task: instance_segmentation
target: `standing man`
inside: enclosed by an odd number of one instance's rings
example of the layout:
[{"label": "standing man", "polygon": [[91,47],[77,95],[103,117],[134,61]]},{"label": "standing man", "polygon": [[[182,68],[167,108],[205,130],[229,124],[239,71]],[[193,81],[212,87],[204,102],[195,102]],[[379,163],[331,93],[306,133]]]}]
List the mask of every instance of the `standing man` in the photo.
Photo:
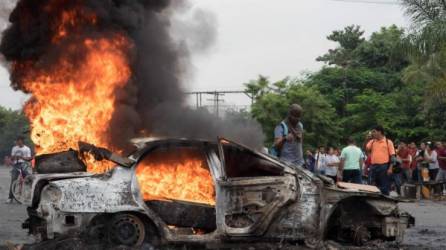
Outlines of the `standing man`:
[{"label": "standing man", "polygon": [[297,104],[292,104],[289,108],[287,117],[280,124],[276,126],[274,133],[275,137],[274,142],[274,148],[278,151],[280,159],[286,162],[300,166],[303,166],[305,162],[304,161],[302,145],[303,141],[303,125],[301,121],[303,110],[301,106]]},{"label": "standing man", "polygon": [[330,178],[336,183],[337,181],[338,172],[338,168],[340,163],[339,157],[337,156],[333,147],[329,147],[328,153],[325,158],[325,164],[326,162],[325,169],[325,175]]},{"label": "standing man", "polygon": [[395,150],[393,142],[385,137],[384,128],[378,125],[372,131],[372,137],[373,139],[368,142],[366,148],[370,152],[371,162],[371,179],[372,183],[376,185],[380,189],[381,193],[385,195],[389,195],[390,191],[390,175],[392,175],[392,165],[396,162],[395,154]]},{"label": "standing man", "polygon": [[12,203],[14,198],[12,190],[13,184],[18,178],[21,170],[23,175],[27,176],[27,170],[29,162],[30,161],[32,160],[31,151],[29,147],[24,144],[24,138],[19,136],[16,140],[16,145],[12,148],[11,157],[13,164],[11,172],[11,181],[8,200],[7,199],[7,203]]},{"label": "standing man", "polygon": [[355,142],[353,138],[349,137],[347,141],[348,145],[347,147],[343,148],[341,154],[340,159],[340,164],[338,176],[339,179],[342,179],[343,182],[349,182],[358,184],[362,184],[361,175],[361,168],[362,168],[365,156],[359,147],[357,147]]},{"label": "standing man", "polygon": [[402,179],[402,183],[406,183],[411,181],[412,177],[412,172],[411,167],[412,159],[410,151],[406,143],[402,142],[399,143],[397,154],[397,159],[401,164],[402,170],[401,175]]},{"label": "standing man", "polygon": [[316,161],[314,156],[312,152],[310,151],[312,150],[307,150],[306,155],[306,160],[305,158],[306,164],[306,166],[308,170],[314,173],[315,171],[315,163]]}]

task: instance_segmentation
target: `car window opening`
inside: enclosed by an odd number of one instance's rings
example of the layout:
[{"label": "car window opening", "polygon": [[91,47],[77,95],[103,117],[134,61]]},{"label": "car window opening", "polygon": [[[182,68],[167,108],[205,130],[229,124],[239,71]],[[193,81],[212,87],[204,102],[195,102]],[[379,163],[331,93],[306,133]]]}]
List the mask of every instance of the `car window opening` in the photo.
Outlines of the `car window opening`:
[{"label": "car window opening", "polygon": [[136,172],[141,194],[147,206],[157,213],[166,224],[170,225],[171,229],[176,231],[193,234],[200,234],[214,231],[216,227],[215,207],[215,188],[204,151],[199,148],[183,146],[176,146],[170,145],[167,147],[158,148],[148,153],[138,164],[136,168]]},{"label": "car window opening", "polygon": [[234,146],[229,144],[223,144],[224,157],[225,161],[225,171],[228,178],[247,177],[277,176],[281,176],[285,173],[282,167],[272,162],[262,158],[250,151],[243,148]]},{"label": "car window opening", "polygon": [[158,148],[146,155],[137,165],[136,172],[140,191],[145,201],[150,200],[176,200],[211,205],[215,205],[215,189],[213,181],[205,155],[203,151],[197,148],[180,146],[180,147],[171,146],[167,147]]}]

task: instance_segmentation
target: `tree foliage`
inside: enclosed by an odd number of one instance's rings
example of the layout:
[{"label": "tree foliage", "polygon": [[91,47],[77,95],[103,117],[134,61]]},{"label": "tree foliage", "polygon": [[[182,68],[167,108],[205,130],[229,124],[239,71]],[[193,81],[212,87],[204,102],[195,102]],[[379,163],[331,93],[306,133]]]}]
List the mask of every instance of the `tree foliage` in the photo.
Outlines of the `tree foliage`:
[{"label": "tree foliage", "polygon": [[407,15],[412,19],[414,29],[406,36],[404,43],[405,50],[411,57],[412,64],[405,72],[405,81],[417,80],[421,81],[426,85],[425,98],[427,107],[433,109],[439,105],[446,105],[446,64],[446,1],[440,0],[402,0]]},{"label": "tree foliage", "polygon": [[251,113],[262,125],[271,144],[274,127],[285,117],[288,105],[295,102],[301,104],[304,108],[303,122],[306,134],[305,141],[308,146],[343,144],[341,140],[353,135],[360,142],[367,131],[377,124],[383,125],[390,137],[398,140],[413,141],[445,139],[446,107],[438,102],[428,108],[425,104],[428,91],[434,91],[445,81],[439,81],[434,71],[441,75],[446,67],[446,53],[436,55],[439,59],[427,64],[416,65],[411,56],[401,49],[406,42],[407,37],[404,30],[394,25],[379,30],[366,39],[364,33],[359,26],[349,26],[341,30],[335,31],[326,38],[337,43],[339,45],[316,59],[326,65],[318,71],[307,75],[302,80],[292,80],[288,78],[272,83],[264,75],[246,84],[246,90],[256,97]]},{"label": "tree foliage", "polygon": [[12,147],[14,145],[15,139],[19,136],[23,136],[26,138],[26,142],[29,146],[31,144],[30,140],[26,136],[29,130],[29,124],[27,118],[19,111],[15,111],[8,109],[6,109],[0,106],[0,156],[2,160],[4,156],[9,155]]}]

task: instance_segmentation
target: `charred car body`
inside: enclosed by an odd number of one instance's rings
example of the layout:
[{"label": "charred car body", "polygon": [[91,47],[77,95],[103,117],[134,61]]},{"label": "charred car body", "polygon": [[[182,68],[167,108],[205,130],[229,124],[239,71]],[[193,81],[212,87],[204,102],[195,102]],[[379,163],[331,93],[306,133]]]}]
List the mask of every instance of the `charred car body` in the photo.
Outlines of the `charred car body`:
[{"label": "charred car body", "polygon": [[[76,235],[99,239],[106,239],[114,243],[135,246],[147,241],[153,244],[174,243],[215,243],[261,241],[293,241],[315,246],[327,239],[361,245],[369,240],[376,239],[401,241],[406,228],[414,224],[414,219],[408,214],[399,210],[396,200],[371,192],[338,189],[330,180],[317,176],[302,168],[288,165],[268,155],[259,153],[241,145],[220,138],[218,143],[194,140],[175,139],[137,141],[138,150],[127,158],[120,157],[109,152],[94,152],[100,157],[115,161],[119,165],[103,175],[84,172],[35,174],[27,178],[23,188],[16,198],[28,206],[29,219],[23,224],[31,234],[38,235],[44,240],[70,235]],[[159,199],[144,200],[136,174],[136,169],[143,160],[160,151],[178,152],[186,148],[199,152],[207,166],[215,189],[215,205]],[[64,152],[72,157],[63,157],[59,154],[41,159],[41,166],[78,164],[82,170],[82,162],[77,161],[76,152]],[[54,157],[64,158],[54,162]]]}]

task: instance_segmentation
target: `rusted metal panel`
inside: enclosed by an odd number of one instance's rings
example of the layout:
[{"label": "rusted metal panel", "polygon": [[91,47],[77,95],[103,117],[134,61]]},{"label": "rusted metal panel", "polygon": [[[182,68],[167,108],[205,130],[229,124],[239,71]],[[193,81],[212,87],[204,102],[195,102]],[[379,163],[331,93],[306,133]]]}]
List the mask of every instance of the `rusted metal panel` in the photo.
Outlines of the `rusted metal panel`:
[{"label": "rusted metal panel", "polygon": [[320,197],[320,188],[318,184],[314,182],[312,178],[305,174],[300,173],[296,176],[298,184],[296,200],[283,208],[269,228],[265,236],[283,239],[292,239],[292,240],[308,238],[318,238],[320,230],[319,229]]},{"label": "rusted metal panel", "polygon": [[218,204],[217,211],[221,210],[224,217],[220,219],[225,232],[229,235],[237,236],[252,235],[263,235],[277,214],[283,206],[296,200],[298,189],[295,176],[289,175],[282,177],[273,177],[245,178],[236,179],[224,182],[223,194],[222,199]]}]

